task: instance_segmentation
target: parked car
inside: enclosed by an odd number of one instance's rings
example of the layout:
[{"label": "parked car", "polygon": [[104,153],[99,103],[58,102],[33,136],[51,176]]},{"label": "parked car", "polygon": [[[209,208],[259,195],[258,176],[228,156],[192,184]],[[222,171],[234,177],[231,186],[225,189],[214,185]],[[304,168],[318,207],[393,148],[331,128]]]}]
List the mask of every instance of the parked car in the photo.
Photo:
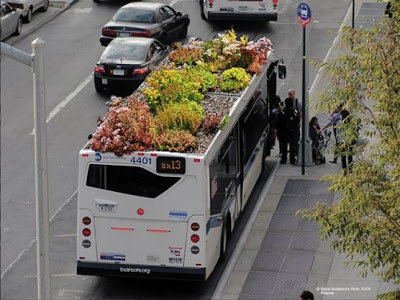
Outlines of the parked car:
[{"label": "parked car", "polygon": [[157,65],[161,61],[167,56],[170,51],[169,47],[152,38],[134,37],[129,37],[125,38],[115,38],[107,47],[94,67],[94,81],[96,92],[102,92],[105,87],[114,87],[118,85],[137,87],[142,83],[147,76]]},{"label": "parked car", "polygon": [[165,44],[166,43],[177,39],[186,37],[188,28],[190,21],[188,15],[177,11],[165,4],[159,3],[133,2],[118,9],[111,21],[106,24],[103,28],[100,40],[101,45],[106,46],[115,37],[137,36],[148,37],[152,37]]},{"label": "parked car", "polygon": [[48,10],[49,4],[49,0],[9,0],[11,1],[7,1],[10,6],[14,8],[17,8],[22,10],[22,15],[24,19],[23,19],[25,23],[29,23],[30,22],[32,18],[32,14],[38,10],[41,12],[45,12]]},{"label": "parked car", "polygon": [[3,40],[13,34],[18,36],[21,32],[22,28],[22,21],[21,10],[18,10],[9,6],[6,2],[2,1],[1,2],[1,40]]}]

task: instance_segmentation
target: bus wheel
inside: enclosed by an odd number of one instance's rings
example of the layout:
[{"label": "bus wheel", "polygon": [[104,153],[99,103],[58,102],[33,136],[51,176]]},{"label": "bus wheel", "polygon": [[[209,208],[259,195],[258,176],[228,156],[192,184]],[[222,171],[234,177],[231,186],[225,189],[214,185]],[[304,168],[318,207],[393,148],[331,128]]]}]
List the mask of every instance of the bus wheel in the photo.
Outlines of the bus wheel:
[{"label": "bus wheel", "polygon": [[228,239],[226,223],[225,221],[222,227],[221,238],[220,250],[220,254],[219,261],[222,262],[224,261],[226,256],[227,242]]},{"label": "bus wheel", "polygon": [[204,11],[204,5],[202,0],[200,0],[201,10],[201,18],[204,20],[206,20],[206,17]]}]

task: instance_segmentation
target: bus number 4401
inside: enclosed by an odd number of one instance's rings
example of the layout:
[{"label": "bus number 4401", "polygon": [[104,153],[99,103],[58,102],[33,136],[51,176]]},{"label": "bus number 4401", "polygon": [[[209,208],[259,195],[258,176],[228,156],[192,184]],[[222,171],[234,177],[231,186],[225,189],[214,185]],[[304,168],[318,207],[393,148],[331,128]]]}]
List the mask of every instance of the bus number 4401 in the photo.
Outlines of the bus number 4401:
[{"label": "bus number 4401", "polygon": [[151,164],[152,162],[151,163],[151,158],[143,157],[133,157],[131,160],[132,163],[137,164]]}]

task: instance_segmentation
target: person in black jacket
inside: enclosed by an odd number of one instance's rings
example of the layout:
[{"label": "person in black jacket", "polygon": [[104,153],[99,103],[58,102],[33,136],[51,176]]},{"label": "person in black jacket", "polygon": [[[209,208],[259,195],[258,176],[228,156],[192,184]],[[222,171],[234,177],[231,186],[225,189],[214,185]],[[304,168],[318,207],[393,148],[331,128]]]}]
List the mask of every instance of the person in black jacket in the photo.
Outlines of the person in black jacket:
[{"label": "person in black jacket", "polygon": [[315,117],[312,117],[309,123],[309,136],[312,142],[312,156],[314,160],[316,157],[316,150],[317,140],[320,134],[320,130],[321,130],[320,126],[318,123],[318,118],[314,116]]},{"label": "person in black jacket", "polygon": [[277,120],[277,128],[282,134],[282,151],[281,164],[285,164],[287,160],[287,149],[288,143],[290,150],[290,163],[294,165],[296,161],[295,156],[297,155],[299,138],[300,134],[300,118],[299,113],[293,106],[293,101],[290,99],[285,99],[285,108],[279,114]]}]

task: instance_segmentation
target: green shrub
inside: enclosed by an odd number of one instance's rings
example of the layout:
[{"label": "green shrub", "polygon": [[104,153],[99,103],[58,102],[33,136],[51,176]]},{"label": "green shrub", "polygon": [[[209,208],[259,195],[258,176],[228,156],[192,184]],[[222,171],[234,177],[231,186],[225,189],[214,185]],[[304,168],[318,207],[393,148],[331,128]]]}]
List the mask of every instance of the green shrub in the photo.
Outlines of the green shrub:
[{"label": "green shrub", "polygon": [[179,103],[170,103],[158,109],[157,110],[157,119],[164,129],[181,129],[190,131],[192,133],[196,133],[200,126],[204,116],[204,110],[200,105],[195,102],[191,101],[183,101]]},{"label": "green shrub", "polygon": [[241,68],[235,68],[237,67],[226,70],[222,74],[222,80],[220,85],[222,90],[228,92],[238,92],[244,89],[249,85],[251,78],[247,73],[245,69]]}]

